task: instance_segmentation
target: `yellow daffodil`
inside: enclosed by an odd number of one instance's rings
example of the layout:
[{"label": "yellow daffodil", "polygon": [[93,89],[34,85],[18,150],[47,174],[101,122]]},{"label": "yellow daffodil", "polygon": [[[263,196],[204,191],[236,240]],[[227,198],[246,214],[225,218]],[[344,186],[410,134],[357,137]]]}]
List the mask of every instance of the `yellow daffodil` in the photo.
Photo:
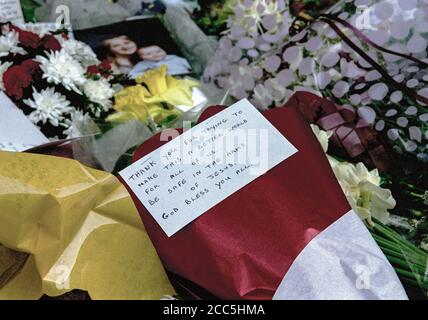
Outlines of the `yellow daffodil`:
[{"label": "yellow daffodil", "polygon": [[116,122],[126,122],[132,120],[138,120],[144,122],[148,119],[149,114],[147,106],[145,102],[145,97],[150,95],[146,88],[139,84],[138,85],[126,88],[118,92],[115,96],[115,103],[114,108],[117,112],[111,115],[107,119],[107,121]]},{"label": "yellow daffodil", "polygon": [[159,68],[148,71],[136,78],[137,85],[123,89],[115,95],[115,103],[114,108],[117,112],[108,117],[106,121],[117,122],[124,122],[136,119],[145,123],[150,117],[155,123],[160,124],[172,117],[177,119],[182,113],[174,107],[181,105],[193,105],[192,95],[194,87],[198,86],[198,82],[187,79],[176,79],[166,74],[167,68],[165,64]]},{"label": "yellow daffodil", "polygon": [[136,78],[136,84],[140,84],[144,83],[147,87],[151,94],[151,95],[156,96],[160,95],[168,89],[166,81],[167,69],[166,65],[162,65],[162,66],[156,69],[149,70],[144,73]]},{"label": "yellow daffodil", "polygon": [[147,71],[136,79],[136,83],[144,83],[147,87],[151,95],[151,96],[146,99],[147,104],[165,102],[170,105],[174,106],[181,105],[193,105],[192,96],[193,88],[198,86],[198,82],[187,79],[175,79],[174,77],[166,75],[167,67],[163,64],[160,68]]}]

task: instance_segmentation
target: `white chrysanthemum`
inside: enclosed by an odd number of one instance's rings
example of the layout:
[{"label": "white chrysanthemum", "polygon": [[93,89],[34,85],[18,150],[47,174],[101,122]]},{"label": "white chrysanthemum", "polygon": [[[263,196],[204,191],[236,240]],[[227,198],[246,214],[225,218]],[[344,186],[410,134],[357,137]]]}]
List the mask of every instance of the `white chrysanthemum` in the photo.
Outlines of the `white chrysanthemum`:
[{"label": "white chrysanthemum", "polygon": [[22,47],[19,47],[19,35],[17,32],[13,31],[9,31],[4,35],[0,37],[0,57],[4,57],[9,55],[10,53],[23,55],[27,53]]},{"label": "white chrysanthemum", "polygon": [[6,62],[4,63],[0,63],[0,90],[5,90],[4,86],[3,77],[4,73],[13,65],[13,62]]},{"label": "white chrysanthemum", "polygon": [[329,140],[331,137],[333,133],[330,131],[326,131],[322,130],[316,125],[311,124],[311,126],[312,130],[319,141],[325,153],[326,152],[328,151],[329,144]]},{"label": "white chrysanthemum", "polygon": [[41,56],[37,56],[36,61],[40,62],[43,73],[43,78],[46,78],[49,83],[62,84],[66,89],[75,91],[80,94],[82,94],[79,88],[85,84],[86,80],[84,76],[85,70],[80,63],[76,60],[63,49],[59,51],[48,53],[47,58]]},{"label": "white chrysanthemum", "polygon": [[80,41],[75,40],[71,39],[65,39],[61,37],[56,38],[60,41],[62,47],[68,54],[81,63],[86,67],[100,63],[92,49],[86,44]]},{"label": "white chrysanthemum", "polygon": [[65,115],[71,112],[74,109],[70,106],[70,102],[66,98],[66,97],[57,92],[55,92],[54,88],[50,88],[37,92],[35,88],[33,88],[33,95],[32,99],[27,99],[23,102],[35,110],[29,115],[29,119],[36,124],[41,122],[45,125],[47,121],[54,126],[59,126],[61,122],[65,119]]},{"label": "white chrysanthemum", "polygon": [[107,80],[103,79],[97,80],[89,80],[85,83],[84,88],[84,92],[91,102],[98,104],[103,108],[103,111],[108,111],[112,106],[112,98],[115,92],[110,84]]}]

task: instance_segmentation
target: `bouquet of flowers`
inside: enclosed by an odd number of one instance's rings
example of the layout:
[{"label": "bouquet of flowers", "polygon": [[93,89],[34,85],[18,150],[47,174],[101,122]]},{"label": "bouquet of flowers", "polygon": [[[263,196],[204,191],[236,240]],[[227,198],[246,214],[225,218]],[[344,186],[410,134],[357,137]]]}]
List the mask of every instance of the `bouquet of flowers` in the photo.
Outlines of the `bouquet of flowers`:
[{"label": "bouquet of flowers", "polygon": [[192,89],[199,85],[198,82],[188,79],[178,79],[167,75],[167,68],[165,64],[159,68],[147,71],[143,74],[137,77],[135,86],[130,86],[119,91],[115,96],[115,102],[113,108],[116,112],[107,117],[106,121],[111,122],[119,122],[121,123],[133,120],[138,120],[149,125],[155,133],[159,129],[167,127],[172,122],[181,116],[181,112],[175,107],[181,105],[193,106],[192,93]]},{"label": "bouquet of flowers", "polygon": [[73,118],[104,118],[112,109],[114,93],[120,88],[121,78],[114,75],[107,61],[100,62],[93,51],[86,44],[69,38],[65,30],[60,30],[51,33],[37,34],[8,23],[0,24],[0,87],[27,116],[48,138],[65,138],[71,133]]},{"label": "bouquet of flowers", "polygon": [[73,158],[85,164],[96,167],[108,172],[117,172],[129,165],[133,154],[136,148],[160,130],[171,127],[180,126],[180,121],[183,117],[183,113],[180,109],[181,106],[186,109],[197,104],[194,88],[200,86],[198,82],[187,78],[179,79],[167,75],[167,68],[165,64],[156,69],[149,70],[139,76],[133,81],[126,82],[127,86],[117,91],[114,95],[110,113],[104,118],[90,118],[80,117],[73,120],[72,135],[80,138],[69,143],[68,151],[72,153]]},{"label": "bouquet of flowers", "polygon": [[[220,40],[218,49],[204,75],[206,81],[228,90],[235,99],[247,98],[260,109],[265,109],[283,106],[296,91],[305,91],[327,99],[306,99],[299,95],[301,110],[309,122],[317,124],[322,130],[332,131],[330,154],[341,161],[334,163],[333,168],[351,204],[363,217],[378,212],[368,223],[375,238],[402,278],[426,290],[428,227],[428,167],[428,130],[427,48],[428,32],[426,20],[427,5],[426,1],[376,0],[336,1],[247,1],[236,1],[226,30]],[[382,203],[391,216],[368,205],[382,194]],[[390,189],[391,194],[382,191],[373,198],[373,185]],[[349,182],[364,186],[354,199],[356,189]],[[363,168],[358,162],[363,162],[371,169],[380,169],[375,172]],[[354,179],[359,176],[366,177],[370,184]]]},{"label": "bouquet of flowers", "polygon": [[[245,187],[234,193],[174,235],[169,238],[154,217],[138,199],[134,189],[129,188],[149,235],[167,270],[195,283],[219,298],[228,299],[405,299],[406,295],[393,269],[381,252],[364,225],[355,213],[368,220],[373,216],[387,220],[389,209],[395,204],[390,191],[380,187],[380,178],[376,171],[369,172],[363,165],[342,165],[332,159],[328,162],[323,151],[296,107],[292,102],[288,107],[266,110],[262,114],[300,151]],[[151,152],[164,144],[160,136],[154,136],[136,150],[134,161],[149,155],[151,160],[159,161]],[[370,287],[360,290],[358,279],[362,266],[372,275]],[[201,123],[222,111],[221,106],[207,108],[197,122]],[[331,164],[348,198],[344,195],[331,169]],[[328,141],[328,134],[323,132],[325,148]],[[355,209],[350,211],[349,201]],[[128,179],[122,175],[125,183]]]},{"label": "bouquet of flowers", "polygon": [[[288,1],[261,1],[237,1],[234,10],[234,15],[230,16],[228,29],[220,40],[219,49],[205,73],[205,79],[223,88],[229,88],[236,99],[247,97],[257,106],[263,108],[282,106],[295,91],[304,90],[329,98],[341,105],[350,106],[359,114],[360,126],[372,126],[386,137],[397,153],[413,157],[424,163],[428,163],[428,135],[427,128],[428,114],[427,61],[427,41],[428,27],[424,17],[428,3],[413,1],[342,1],[314,19],[311,15],[297,9],[307,1],[293,2],[297,18],[291,13]],[[300,31],[302,20],[311,26]]]},{"label": "bouquet of flowers", "polygon": [[[361,163],[355,165],[345,161],[339,161],[334,157],[327,154],[327,157],[339,183],[353,209],[365,220],[374,238],[393,266],[403,282],[413,286],[419,286],[426,295],[428,291],[428,279],[425,277],[428,270],[428,259],[427,246],[422,250],[410,242],[405,239],[398,233],[383,223],[388,223],[390,216],[389,210],[395,209],[396,203],[390,190],[386,189],[377,169],[370,171]],[[323,149],[327,153],[329,147],[329,143],[332,133],[321,130],[315,124],[311,126]]]}]

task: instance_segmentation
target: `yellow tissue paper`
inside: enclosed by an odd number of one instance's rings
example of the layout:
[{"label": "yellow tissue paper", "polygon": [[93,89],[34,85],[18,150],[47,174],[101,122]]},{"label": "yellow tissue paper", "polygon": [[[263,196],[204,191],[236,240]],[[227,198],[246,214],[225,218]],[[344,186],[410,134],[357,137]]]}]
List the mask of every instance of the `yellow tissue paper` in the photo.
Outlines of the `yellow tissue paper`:
[{"label": "yellow tissue paper", "polygon": [[92,299],[159,299],[166,295],[175,294],[154,248],[146,232],[135,207],[126,189],[113,175],[86,167],[76,161],[57,157],[19,153],[0,152],[0,299],[38,299],[43,295],[58,296],[75,289],[87,291]]}]

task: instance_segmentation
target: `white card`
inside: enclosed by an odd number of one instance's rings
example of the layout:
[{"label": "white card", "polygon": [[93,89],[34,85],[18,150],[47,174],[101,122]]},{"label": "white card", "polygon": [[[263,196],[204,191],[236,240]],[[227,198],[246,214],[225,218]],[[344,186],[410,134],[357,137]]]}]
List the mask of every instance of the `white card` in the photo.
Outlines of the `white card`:
[{"label": "white card", "polygon": [[0,150],[9,151],[23,151],[32,147],[49,142],[49,141],[41,132],[23,113],[3,92],[0,92]]},{"label": "white card", "polygon": [[19,143],[8,141],[0,141],[0,151],[19,152],[21,152],[32,148],[37,146],[38,145],[28,144]]},{"label": "white card", "polygon": [[[121,176],[169,237],[171,236],[216,205],[297,152],[296,148],[247,100],[242,100],[182,134],[120,172]],[[161,140],[170,141],[172,131],[162,133]]]},{"label": "white card", "polygon": [[24,23],[24,18],[21,5],[19,0],[0,0],[0,19],[4,21],[9,21],[13,23]]}]

